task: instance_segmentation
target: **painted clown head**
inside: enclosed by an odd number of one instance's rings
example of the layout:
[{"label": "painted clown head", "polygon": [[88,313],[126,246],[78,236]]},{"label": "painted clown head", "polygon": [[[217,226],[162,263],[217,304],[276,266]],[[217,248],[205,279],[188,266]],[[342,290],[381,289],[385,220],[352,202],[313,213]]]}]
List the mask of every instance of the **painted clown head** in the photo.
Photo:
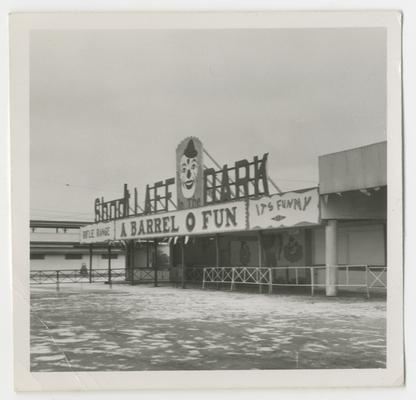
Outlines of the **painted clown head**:
[{"label": "painted clown head", "polygon": [[182,191],[184,198],[191,198],[194,196],[199,167],[198,163],[197,158],[198,153],[195,147],[192,139],[190,139],[188,143],[180,160],[180,178]]}]

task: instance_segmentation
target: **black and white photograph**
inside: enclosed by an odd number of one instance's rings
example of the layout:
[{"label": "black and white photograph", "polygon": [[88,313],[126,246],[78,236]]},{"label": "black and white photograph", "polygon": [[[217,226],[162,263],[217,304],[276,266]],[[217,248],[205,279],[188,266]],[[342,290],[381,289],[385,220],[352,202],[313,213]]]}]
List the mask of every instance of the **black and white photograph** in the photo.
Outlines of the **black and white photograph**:
[{"label": "black and white photograph", "polygon": [[389,109],[400,110],[400,85],[390,83],[391,66],[400,61],[400,40],[395,41],[396,14],[387,12],[360,24],[360,13],[337,25],[316,22],[314,16],[291,14],[292,27],[284,17],[263,25],[221,24],[214,16],[206,27],[185,16],[185,23],[143,23],[136,29],[130,16],[122,29],[96,19],[98,25],[90,29],[82,18],[76,27],[49,16],[50,24],[35,23],[27,32],[26,73],[27,141],[21,147],[28,166],[24,171],[28,208],[20,217],[26,225],[21,259],[27,263],[15,290],[24,290],[27,308],[28,374],[35,378],[47,373],[197,371],[271,371],[280,373],[341,370],[347,373],[393,373],[387,385],[402,382],[401,291],[401,136],[399,119]]}]

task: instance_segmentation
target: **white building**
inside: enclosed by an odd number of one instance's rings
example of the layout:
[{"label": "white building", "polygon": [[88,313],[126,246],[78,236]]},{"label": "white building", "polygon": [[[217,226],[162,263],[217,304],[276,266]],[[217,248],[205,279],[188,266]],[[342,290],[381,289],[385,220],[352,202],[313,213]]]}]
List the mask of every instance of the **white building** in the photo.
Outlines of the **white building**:
[{"label": "white building", "polygon": [[[105,269],[108,265],[108,247],[106,246],[97,244],[92,246],[80,244],[80,227],[88,224],[88,222],[70,221],[52,221],[30,220],[30,267],[31,271],[42,270],[79,270],[84,266],[89,269],[91,249],[92,265],[93,269]],[[125,267],[125,256],[122,249],[116,247],[111,250],[111,261],[112,267],[116,269]]]}]

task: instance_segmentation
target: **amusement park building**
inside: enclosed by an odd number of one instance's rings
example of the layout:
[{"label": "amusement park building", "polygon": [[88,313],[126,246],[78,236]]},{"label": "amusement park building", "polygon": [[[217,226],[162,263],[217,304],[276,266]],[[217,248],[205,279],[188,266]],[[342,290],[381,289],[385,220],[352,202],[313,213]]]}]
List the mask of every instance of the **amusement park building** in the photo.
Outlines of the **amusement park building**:
[{"label": "amusement park building", "polygon": [[[88,260],[90,268],[105,267],[105,247],[123,246],[126,258],[119,251],[118,266],[125,265],[127,280],[139,283],[145,270],[148,278],[150,271],[156,284],[162,281],[180,282],[184,285],[187,281],[202,282],[205,268],[229,269],[236,268],[260,268],[269,270],[267,284],[278,286],[316,285],[325,290],[327,295],[336,295],[340,287],[350,289],[367,287],[375,282],[385,287],[387,251],[387,143],[383,142],[330,154],[319,157],[319,187],[269,195],[265,169],[267,154],[250,162],[243,160],[230,167],[225,166],[221,171],[203,170],[203,162],[197,156],[203,152],[201,143],[194,137],[195,144],[188,138],[178,147],[176,184],[183,197],[178,194],[175,210],[168,209],[168,204],[172,199],[168,186],[176,183],[174,178],[147,187],[146,204],[138,211],[135,192],[134,206],[129,202],[132,197],[125,184],[124,198],[106,202],[102,198],[95,201],[95,223],[80,227],[81,244],[73,242],[71,251],[83,254],[81,262]],[[193,183],[191,203],[189,197],[187,182]],[[195,162],[193,173],[185,164]],[[241,167],[246,173],[239,176]],[[33,255],[39,251],[33,246]],[[95,255],[92,260],[89,255],[93,251]],[[158,204],[166,205],[158,210]],[[205,180],[197,182],[202,175]]]}]

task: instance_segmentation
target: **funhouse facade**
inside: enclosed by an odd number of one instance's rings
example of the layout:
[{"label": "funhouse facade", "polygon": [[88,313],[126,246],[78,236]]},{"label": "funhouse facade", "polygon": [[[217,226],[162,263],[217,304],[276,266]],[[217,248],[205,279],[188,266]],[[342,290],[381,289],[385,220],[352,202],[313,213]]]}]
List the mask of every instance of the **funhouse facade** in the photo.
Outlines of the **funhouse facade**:
[{"label": "funhouse facade", "polygon": [[[336,296],[340,290],[361,290],[369,293],[373,290],[386,288],[387,268],[387,208],[386,141],[319,157],[319,186],[283,193],[267,174],[268,153],[221,166],[216,163],[216,168],[207,168],[203,158],[212,158],[198,138],[190,137],[183,140],[176,149],[176,176],[150,184],[146,183],[144,204],[138,203],[138,188],[130,189],[125,183],[122,197],[114,200],[96,199],[94,205],[95,223],[80,227],[80,242],[92,252],[96,246],[107,246],[108,251],[115,247],[125,249],[125,281],[133,283],[148,282],[172,282],[184,287],[187,282],[199,283],[204,287],[214,284],[234,288],[240,285],[255,285],[261,291],[275,292],[284,288],[304,288],[311,291],[322,290],[329,296]],[[95,268],[91,261],[89,268]]]}]

